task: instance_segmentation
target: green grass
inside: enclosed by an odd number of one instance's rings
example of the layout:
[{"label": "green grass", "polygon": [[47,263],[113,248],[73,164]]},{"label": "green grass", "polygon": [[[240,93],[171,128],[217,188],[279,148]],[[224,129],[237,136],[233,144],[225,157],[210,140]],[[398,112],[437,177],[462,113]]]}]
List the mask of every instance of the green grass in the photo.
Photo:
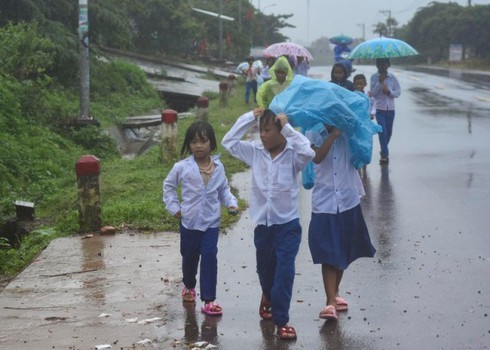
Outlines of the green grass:
[{"label": "green grass", "polygon": [[[130,227],[144,231],[178,231],[178,221],[166,212],[162,198],[162,183],[171,168],[178,158],[170,162],[162,162],[161,157],[161,145],[155,145],[143,155],[133,159],[112,159],[101,163],[101,173],[100,180],[103,224],[118,227]],[[237,96],[230,99],[229,107],[219,108],[217,99],[210,99],[208,111],[209,115],[209,121],[214,127],[218,143],[217,153],[221,154],[221,159],[225,167],[229,180],[234,173],[245,170],[244,163],[230,156],[220,145],[222,138],[232,125],[236,118],[251,108],[243,103],[243,86],[239,86]],[[196,120],[193,116],[179,120],[177,125],[179,142],[178,149],[180,151],[181,145],[185,132],[190,124]],[[228,215],[227,211],[223,210],[222,225],[224,229],[237,220],[237,217]],[[246,206],[245,202],[241,200],[241,206]]]},{"label": "green grass", "polygon": [[[101,172],[99,180],[100,190],[102,224],[114,226],[117,230],[134,229],[141,232],[178,231],[178,221],[166,212],[162,197],[162,183],[171,168],[178,158],[168,162],[161,161],[161,145],[155,145],[142,155],[132,159],[111,156],[100,160]],[[20,249],[10,249],[5,241],[0,242],[0,275],[14,276],[29,264],[53,239],[78,233],[77,185],[73,168],[73,177],[71,181],[67,181],[66,177],[53,181],[51,185],[56,191],[43,200],[36,208],[36,217],[47,225],[34,230],[24,237]],[[243,171],[246,167],[244,163],[230,156],[221,146],[221,139],[240,115],[252,108],[243,103],[244,85],[238,83],[236,96],[229,99],[229,107],[220,108],[217,94],[210,93],[206,95],[209,99],[209,121],[214,127],[218,143],[218,149],[229,180],[234,173]],[[189,117],[178,121],[178,151],[187,128],[197,118]],[[222,211],[221,229],[225,232],[227,228],[238,220],[239,216],[230,216],[224,207]],[[246,210],[247,203],[243,198],[239,198],[239,204],[242,211]],[[236,189],[232,187],[232,191],[238,197]],[[143,101],[142,108],[146,108]]]}]

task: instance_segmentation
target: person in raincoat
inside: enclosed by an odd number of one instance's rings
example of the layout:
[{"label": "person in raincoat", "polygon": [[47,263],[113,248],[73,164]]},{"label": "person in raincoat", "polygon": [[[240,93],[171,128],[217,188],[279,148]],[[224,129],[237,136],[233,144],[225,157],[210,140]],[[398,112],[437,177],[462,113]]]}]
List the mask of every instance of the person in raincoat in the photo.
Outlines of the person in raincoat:
[{"label": "person in raincoat", "polygon": [[275,96],[283,91],[287,88],[294,77],[293,71],[286,57],[280,56],[276,61],[269,70],[269,72],[271,79],[263,83],[260,87],[257,93],[257,102],[260,107],[267,108],[272,101]]}]

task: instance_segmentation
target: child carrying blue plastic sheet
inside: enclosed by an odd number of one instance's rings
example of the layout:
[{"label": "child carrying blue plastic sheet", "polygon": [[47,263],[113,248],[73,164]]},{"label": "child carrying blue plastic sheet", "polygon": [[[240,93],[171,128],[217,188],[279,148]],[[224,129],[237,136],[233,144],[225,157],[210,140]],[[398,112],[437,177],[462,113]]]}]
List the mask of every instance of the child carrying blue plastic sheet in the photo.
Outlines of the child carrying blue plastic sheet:
[{"label": "child carrying blue plastic sheet", "polygon": [[352,156],[351,161],[354,167],[358,169],[371,162],[373,142],[373,135],[381,131],[381,127],[371,122],[369,112],[369,98],[358,92],[352,92],[333,83],[297,75],[286,90],[274,97],[269,107],[276,114],[283,113],[287,115],[292,126],[301,127],[304,133],[318,124],[335,126],[348,136]]}]

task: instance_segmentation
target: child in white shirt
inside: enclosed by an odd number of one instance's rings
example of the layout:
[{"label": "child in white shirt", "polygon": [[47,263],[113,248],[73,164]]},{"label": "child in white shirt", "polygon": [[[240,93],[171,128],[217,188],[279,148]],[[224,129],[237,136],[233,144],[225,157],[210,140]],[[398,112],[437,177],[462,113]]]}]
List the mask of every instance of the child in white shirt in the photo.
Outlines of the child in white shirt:
[{"label": "child in white shirt", "polygon": [[[254,231],[254,241],[256,249],[257,271],[263,294],[259,311],[260,316],[265,319],[273,319],[281,339],[296,339],[296,330],[288,325],[290,304],[295,273],[295,260],[300,244],[302,230],[299,221],[299,192],[298,175],[304,167],[315,155],[307,138],[291,126],[285,114],[275,115],[272,111],[257,108],[238,118],[235,124],[223,138],[222,144],[232,155],[248,164],[252,169],[252,183],[250,203],[250,215],[257,225]],[[249,129],[256,124],[256,118],[260,118],[259,123],[261,143],[241,140]]]},{"label": "child in white shirt", "polygon": [[[183,284],[182,297],[185,302],[194,302],[196,298],[195,287],[197,283],[196,277],[200,260],[200,297],[204,304],[201,309],[204,314],[216,316],[222,314],[222,307],[216,302],[217,268],[217,246],[222,205],[233,211],[238,211],[237,200],[230,190],[224,167],[217,156],[210,156],[217,149],[217,143],[214,131],[211,125],[206,122],[199,121],[192,124],[187,130],[181,152],[181,156],[191,155],[175,164],[163,183],[163,200],[166,204],[166,208],[175,218],[180,219],[180,247],[182,258]],[[181,186],[182,201],[179,201],[177,190]]]}]

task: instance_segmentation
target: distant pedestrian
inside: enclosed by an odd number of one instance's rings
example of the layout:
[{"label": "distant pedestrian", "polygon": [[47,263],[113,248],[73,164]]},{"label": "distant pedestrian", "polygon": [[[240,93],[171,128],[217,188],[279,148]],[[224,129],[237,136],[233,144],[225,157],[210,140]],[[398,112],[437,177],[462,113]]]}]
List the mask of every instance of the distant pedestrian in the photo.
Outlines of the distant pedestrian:
[{"label": "distant pedestrian", "polygon": [[[315,154],[311,148],[308,139],[290,125],[285,114],[276,115],[270,110],[257,108],[238,118],[234,125],[223,138],[222,144],[230,154],[244,162],[252,168],[252,183],[250,203],[250,214],[256,225],[254,232],[254,242],[256,249],[256,267],[263,295],[260,303],[259,314],[262,319],[272,319],[277,328],[280,339],[296,339],[296,330],[289,325],[289,311],[295,274],[295,259],[299,249],[302,231],[299,221],[299,192],[298,175],[307,163],[312,160]],[[241,140],[249,129],[256,124],[258,117],[261,143]]]},{"label": "distant pedestrian", "polygon": [[243,71],[246,83],[245,90],[245,103],[248,104],[250,99],[251,92],[253,92],[254,103],[257,103],[256,94],[257,96],[258,83],[257,81],[260,70],[258,66],[254,64],[254,57],[250,56],[247,59],[248,66]]},{"label": "distant pedestrian", "polygon": [[388,145],[391,139],[395,115],[395,104],[394,99],[399,97],[401,94],[401,88],[397,79],[393,74],[388,72],[388,68],[390,67],[390,62],[388,58],[380,58],[376,60],[377,73],[373,74],[371,78],[371,84],[370,89],[376,103],[376,119],[378,124],[382,127],[382,131],[378,135],[380,144],[381,152],[380,164],[387,164],[389,161],[389,152]]},{"label": "distant pedestrian", "polygon": [[310,66],[307,57],[299,56],[297,56],[296,59],[296,63],[294,73],[295,74],[304,75],[302,76],[308,77],[308,73]]},{"label": "distant pedestrian", "polygon": [[342,43],[343,44],[339,44],[334,47],[334,53],[335,61],[338,62],[347,59],[348,56],[351,51],[350,47],[346,44]]},{"label": "distant pedestrian", "polygon": [[[204,303],[200,311],[208,315],[222,315],[222,307],[216,302],[217,268],[217,247],[221,214],[220,206],[224,205],[234,212],[238,211],[237,200],[230,190],[224,167],[217,156],[210,156],[218,148],[214,130],[208,122],[197,121],[188,127],[181,151],[183,157],[190,153],[190,156],[176,163],[168,174],[163,183],[163,198],[167,211],[180,221],[180,249],[182,257],[183,286],[182,297],[184,302],[194,302],[196,298],[196,277],[200,261],[200,298]],[[180,185],[182,201],[179,201],[178,189]]]},{"label": "distant pedestrian", "polygon": [[370,91],[365,91],[365,87],[367,86],[367,80],[364,74],[356,74],[353,79],[353,82],[354,90],[365,94],[369,97],[370,103],[370,108],[369,112],[371,120],[375,119],[376,109],[376,102]]},{"label": "distant pedestrian", "polygon": [[269,71],[275,62],[275,58],[273,57],[267,57],[266,59],[266,63],[262,70],[261,69],[261,73],[260,73],[264,82],[265,82],[271,79],[271,77]]},{"label": "distant pedestrian", "polygon": [[374,257],[375,249],[371,243],[369,233],[364,220],[360,203],[360,196],[366,195],[357,170],[352,164],[348,138],[335,127],[318,125],[305,133],[316,153],[314,160],[315,183],[312,190],[312,214],[309,226],[309,237],[308,241],[312,259],[314,264],[321,264],[322,277],[326,296],[326,306],[320,311],[319,318],[337,320],[337,311],[347,311],[348,303],[339,293],[340,285],[344,271],[352,262],[361,257]]},{"label": "distant pedestrian", "polygon": [[258,90],[257,97],[257,102],[259,106],[264,108],[268,108],[274,97],[288,87],[294,77],[293,71],[286,58],[284,57],[279,57],[277,60],[269,70],[271,78],[270,80],[262,84]]},{"label": "distant pedestrian", "polygon": [[[370,102],[369,109],[370,118],[372,121],[375,117],[376,111],[376,104],[374,99],[369,91],[365,91],[365,87],[367,86],[367,80],[364,74],[356,74],[353,79],[354,90],[362,93],[368,96]],[[367,165],[365,164],[359,171],[360,175],[364,177],[367,175]]]},{"label": "distant pedestrian", "polygon": [[352,82],[348,79],[349,74],[350,76],[350,71],[348,66],[343,62],[337,62],[339,63],[335,63],[332,67],[331,74],[331,78],[330,82],[331,82],[338,85],[343,87],[351,91],[354,91],[354,87]]}]

